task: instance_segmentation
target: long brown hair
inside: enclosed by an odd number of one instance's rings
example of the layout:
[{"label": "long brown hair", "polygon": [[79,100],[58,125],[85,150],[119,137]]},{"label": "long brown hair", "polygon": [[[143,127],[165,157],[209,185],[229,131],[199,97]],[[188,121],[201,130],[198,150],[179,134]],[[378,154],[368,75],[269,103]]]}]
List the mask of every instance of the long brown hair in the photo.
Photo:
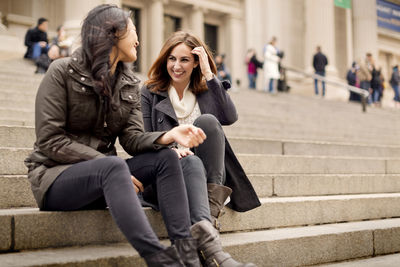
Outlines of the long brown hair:
[{"label": "long brown hair", "polygon": [[92,9],[84,20],[81,31],[82,48],[90,69],[93,78],[94,86],[94,90],[96,93],[105,97],[105,107],[107,111],[110,108],[116,109],[117,108],[113,102],[113,89],[111,86],[111,65],[115,62],[110,63],[110,56],[112,49],[118,42],[120,38],[117,34],[122,35],[126,32],[130,13],[121,9],[114,5],[103,4]]},{"label": "long brown hair", "polygon": [[[215,75],[217,71],[216,66],[209,48],[197,37],[190,33],[182,31],[177,31],[170,36],[165,42],[158,57],[151,67],[148,73],[149,80],[145,82],[149,90],[155,92],[168,90],[171,82],[171,79],[168,73],[167,66],[167,60],[173,49],[179,44],[183,43],[192,49],[196,47],[203,46],[207,54],[211,70]],[[202,76],[199,64],[193,71],[191,75],[191,84],[190,88],[193,92],[195,94],[208,90],[206,83]],[[194,54],[195,61],[199,62],[198,56]]]}]

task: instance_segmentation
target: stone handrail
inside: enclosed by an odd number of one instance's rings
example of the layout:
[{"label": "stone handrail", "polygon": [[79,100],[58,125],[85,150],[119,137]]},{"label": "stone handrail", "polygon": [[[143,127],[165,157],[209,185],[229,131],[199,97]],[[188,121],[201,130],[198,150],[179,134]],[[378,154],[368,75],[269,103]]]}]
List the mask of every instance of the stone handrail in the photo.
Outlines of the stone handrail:
[{"label": "stone handrail", "polygon": [[297,73],[303,75],[303,76],[308,77],[319,80],[319,81],[323,81],[328,84],[334,85],[348,90],[359,95],[360,95],[361,99],[362,108],[363,112],[366,112],[366,106],[368,97],[370,93],[366,90],[358,88],[359,87],[352,86],[342,82],[333,80],[317,74],[312,73],[308,73],[300,69],[294,67],[288,66],[282,66],[285,70]]}]

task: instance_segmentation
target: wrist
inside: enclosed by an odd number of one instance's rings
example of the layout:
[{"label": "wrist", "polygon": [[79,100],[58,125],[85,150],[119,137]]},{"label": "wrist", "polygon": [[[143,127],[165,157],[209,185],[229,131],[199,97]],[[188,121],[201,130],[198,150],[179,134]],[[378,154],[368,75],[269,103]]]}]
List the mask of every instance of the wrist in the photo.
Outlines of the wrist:
[{"label": "wrist", "polygon": [[204,76],[206,79],[208,81],[214,78],[214,76],[212,72],[210,70],[208,73],[207,71],[204,75]]},{"label": "wrist", "polygon": [[160,137],[157,141],[157,143],[161,144],[162,145],[166,145],[170,144],[174,142],[174,140],[172,132],[174,130],[171,130],[167,132]]}]

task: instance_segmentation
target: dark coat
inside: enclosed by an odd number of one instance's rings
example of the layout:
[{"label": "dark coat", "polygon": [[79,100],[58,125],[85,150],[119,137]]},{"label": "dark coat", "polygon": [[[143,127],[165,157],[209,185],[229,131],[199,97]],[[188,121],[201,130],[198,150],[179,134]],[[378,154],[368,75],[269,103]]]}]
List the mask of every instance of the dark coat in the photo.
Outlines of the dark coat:
[{"label": "dark coat", "polygon": [[399,68],[393,68],[392,77],[391,75],[390,83],[392,87],[398,86],[400,83],[400,75],[398,69]]},{"label": "dark coat", "polygon": [[319,52],[315,54],[313,58],[313,66],[316,72],[317,71],[325,71],[325,67],[328,63],[328,59],[327,58],[322,52]]},{"label": "dark coat", "polygon": [[48,42],[47,37],[47,33],[40,30],[38,29],[40,28],[36,27],[32,29],[30,29],[28,30],[25,36],[25,46],[27,46],[27,50],[24,56],[26,58],[31,58],[32,56],[32,50],[33,52],[32,46],[36,43],[41,41]]},{"label": "dark coat", "polygon": [[36,140],[33,153],[25,160],[25,164],[28,168],[28,175],[33,193],[39,208],[43,208],[43,199],[48,189],[60,173],[72,164],[88,160],[104,157],[108,155],[116,155],[115,143],[117,136],[124,150],[132,155],[145,151],[162,148],[154,142],[164,133],[144,133],[142,115],[140,108],[140,97],[139,80],[133,76],[132,72],[127,66],[122,67],[115,84],[113,99],[118,108],[105,114],[102,103],[104,99],[94,92],[92,79],[80,48],[69,58],[62,58],[53,62],[41,83],[37,93],[35,105],[35,124]]},{"label": "dark coat", "polygon": [[[226,179],[226,185],[233,190],[229,206],[236,211],[244,212],[255,208],[261,205],[259,200],[249,180],[234,153],[227,139],[225,137],[225,157]],[[167,91],[153,93],[145,85],[142,89],[142,109],[145,131],[165,131],[179,125],[176,115],[170,100]],[[226,82],[221,82],[215,77],[207,82],[208,90],[197,95],[197,99],[201,113],[214,115],[222,125],[231,125],[238,119],[236,109],[225,89],[230,87],[230,84]]]}]

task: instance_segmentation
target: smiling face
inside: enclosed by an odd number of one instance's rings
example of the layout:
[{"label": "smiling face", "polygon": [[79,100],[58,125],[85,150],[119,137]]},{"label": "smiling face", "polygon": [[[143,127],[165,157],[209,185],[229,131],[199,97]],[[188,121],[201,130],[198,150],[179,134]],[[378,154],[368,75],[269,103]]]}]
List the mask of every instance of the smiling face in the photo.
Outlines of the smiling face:
[{"label": "smiling face", "polygon": [[132,62],[136,61],[137,57],[137,52],[136,47],[139,45],[138,38],[136,31],[136,27],[133,24],[132,20],[128,18],[127,28],[126,32],[121,36],[116,46],[118,50],[118,61],[128,62]]},{"label": "smiling face", "polygon": [[193,69],[197,67],[199,63],[195,59],[193,54],[191,53],[192,49],[184,43],[181,43],[174,48],[171,52],[167,59],[167,67],[168,73],[171,78],[171,82],[173,86],[177,89],[181,88],[185,88],[190,81],[191,76]]}]

